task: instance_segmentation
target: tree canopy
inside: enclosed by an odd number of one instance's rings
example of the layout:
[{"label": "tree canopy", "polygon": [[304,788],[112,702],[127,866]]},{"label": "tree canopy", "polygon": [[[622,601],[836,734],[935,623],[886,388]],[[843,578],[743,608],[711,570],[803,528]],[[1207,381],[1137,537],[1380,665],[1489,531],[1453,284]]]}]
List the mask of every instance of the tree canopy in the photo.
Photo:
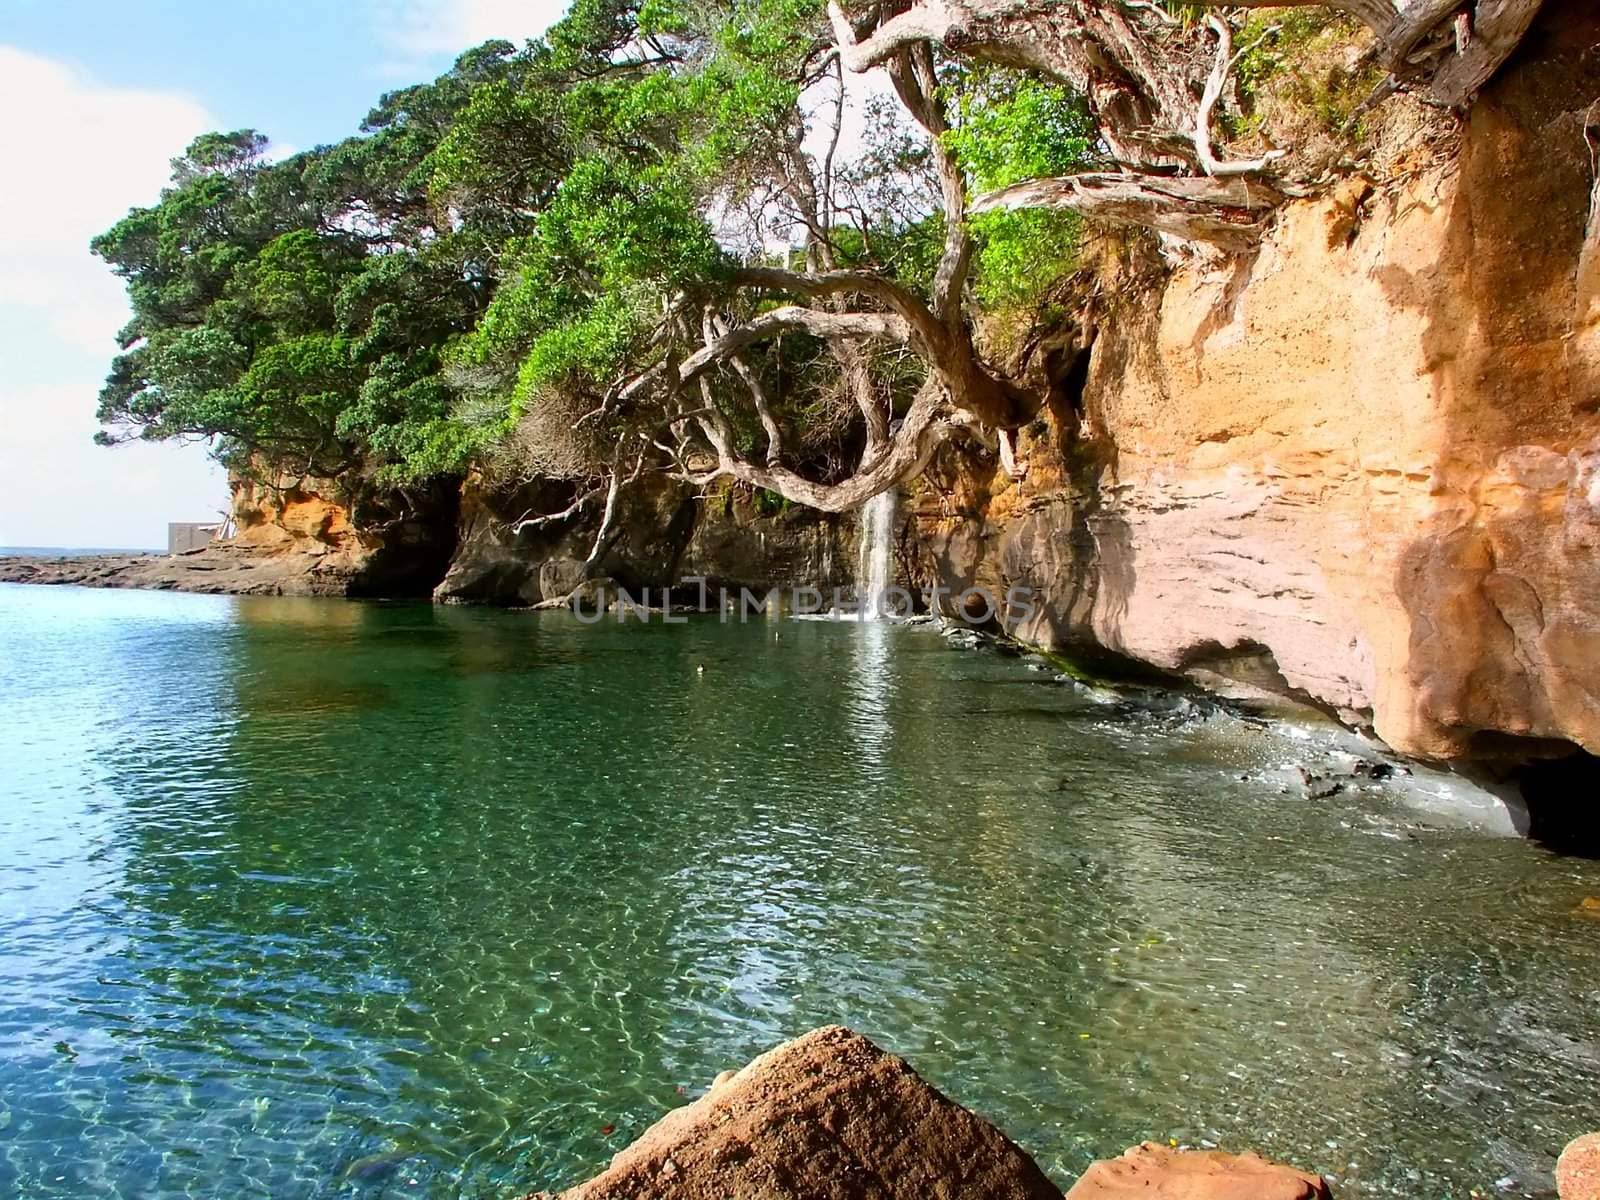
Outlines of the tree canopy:
[{"label": "tree canopy", "polygon": [[[727,476],[821,509],[843,511],[916,472],[946,438],[1006,434],[1036,413],[1052,385],[1043,362],[987,358],[975,332],[986,318],[1033,322],[1076,263],[1084,221],[1142,226],[1173,251],[1236,252],[1252,244],[1284,196],[1313,188],[1328,164],[1304,161],[1247,120],[1251,92],[1285,55],[1285,21],[1263,26],[1255,1],[1170,5],[1149,0],[923,0],[846,9],[823,0],[578,0],[544,38],[519,48],[499,40],[468,51],[440,79],[384,95],[353,138],[277,161],[258,131],[205,134],[174,162],[170,187],[96,239],[92,249],[126,280],[134,315],[99,401],[104,438],[205,438],[236,468],[346,477],[397,487],[487,464],[500,474],[571,481],[574,513],[652,472],[702,484]],[[1341,22],[1361,56],[1348,75],[1363,86],[1362,112],[1400,89],[1461,106],[1517,44],[1539,0],[1440,4],[1345,0],[1285,6],[1316,30]]]}]

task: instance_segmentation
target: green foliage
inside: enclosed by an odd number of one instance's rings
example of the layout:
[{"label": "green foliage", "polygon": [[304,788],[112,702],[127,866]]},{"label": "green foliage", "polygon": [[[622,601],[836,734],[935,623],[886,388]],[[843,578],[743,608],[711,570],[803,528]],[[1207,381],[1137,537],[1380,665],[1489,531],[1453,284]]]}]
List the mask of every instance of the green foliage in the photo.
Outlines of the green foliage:
[{"label": "green foliage", "polygon": [[590,275],[601,292],[646,281],[668,290],[686,289],[714,275],[723,259],[693,193],[680,175],[666,167],[635,168],[615,159],[597,155],[581,160],[563,180],[551,204],[540,217],[539,234],[549,256]]},{"label": "green foliage", "polygon": [[532,53],[495,41],[467,53],[439,80],[385,95],[358,137],[275,164],[266,162],[266,139],[252,131],[204,135],[173,166],[172,184],[155,205],[133,211],[91,246],[127,283],[134,314],[100,400],[103,439],[209,437],[224,457],[247,457],[265,466],[331,474],[360,469],[394,480],[461,470],[477,434],[454,419],[444,350],[473,328],[487,301],[495,242],[529,225],[528,196],[552,190],[566,159],[528,154],[501,165],[491,187],[483,177],[464,177],[447,215],[429,190],[436,178],[471,158],[469,149],[516,129],[523,148],[559,144],[559,126],[547,114],[520,103],[515,89],[543,67]]},{"label": "green foliage", "polygon": [[1180,0],[1158,0],[1162,8],[1181,23],[1186,28],[1192,27],[1204,19],[1207,10],[1200,6]]},{"label": "green foliage", "polygon": [[1079,169],[1089,160],[1096,135],[1093,121],[1083,101],[1063,86],[1015,73],[995,70],[975,75],[960,94],[957,110],[959,123],[945,139],[978,190],[986,191],[1030,179],[1067,174]]},{"label": "green foliage", "polygon": [[537,232],[508,248],[514,268],[473,332],[455,351],[463,363],[482,365],[517,361],[516,382],[510,398],[510,417],[517,418],[544,388],[559,385],[602,387],[629,360],[649,329],[649,311],[666,295],[692,289],[717,277],[724,260],[690,193],[676,175],[662,167],[636,168],[616,158],[594,155],[577,162],[539,218]]},{"label": "green foliage", "polygon": [[1362,140],[1364,134],[1355,121],[1356,111],[1382,76],[1375,66],[1353,73],[1343,67],[1340,51],[1352,40],[1358,27],[1354,20],[1335,11],[1320,9],[1290,9],[1251,14],[1235,40],[1244,49],[1236,68],[1240,98],[1250,117],[1231,123],[1227,131],[1236,136],[1254,132],[1264,116],[1263,100],[1274,94],[1312,116],[1327,131]]},{"label": "green foliage", "polygon": [[343,283],[360,271],[362,250],[347,238],[322,236],[310,230],[300,229],[279,236],[235,269],[228,292],[244,310],[254,312],[285,335],[292,336],[330,327],[334,319],[335,300]]},{"label": "green foliage", "polygon": [[1027,210],[1018,212],[981,214],[972,224],[980,246],[973,288],[980,303],[990,311],[1037,308],[1056,284],[1076,268],[1082,228],[1081,218],[1075,213],[1063,211]]},{"label": "green foliage", "polygon": [[[106,438],[210,438],[221,455],[268,468],[363,476],[394,484],[456,473],[533,418],[592,411],[623,377],[655,364],[689,338],[701,301],[729,304],[728,272],[742,254],[784,260],[772,233],[788,237],[796,216],[771,224],[772,197],[805,208],[793,180],[821,169],[805,130],[815,98],[832,83],[822,0],[577,0],[543,40],[520,47],[498,40],[468,51],[439,79],[384,94],[355,137],[271,163],[266,138],[252,130],[204,135],[174,162],[171,186],[93,241],[93,248],[126,282],[134,313],[99,400]],[[926,294],[946,236],[928,144],[875,105],[869,152],[829,175],[846,205],[816,205],[811,247],[788,256],[879,273]],[[942,66],[956,125],[948,140],[975,190],[1079,169],[1093,157],[1095,134],[1082,103],[1062,87],[1013,71]],[[834,470],[861,429],[859,409],[841,385],[840,357],[817,339],[790,333],[748,351],[797,452],[824,474]],[[974,294],[989,309],[1032,306],[1075,261],[1079,224],[1071,215],[1028,213],[979,220]],[[892,400],[910,395],[925,369],[904,355],[870,365],[872,384]],[[560,451],[581,475],[598,439],[632,430],[592,427]],[[765,435],[747,406],[726,413],[738,443],[756,453]],[[730,302],[746,318],[780,300],[762,294]],[[709,380],[714,401],[729,385]]]},{"label": "green foliage", "polygon": [[565,133],[559,96],[547,87],[529,86],[527,79],[496,79],[474,90],[466,104],[425,161],[429,193],[436,204],[453,204],[493,221],[499,233],[511,235],[527,225],[523,212],[547,201],[570,165],[570,150]]},{"label": "green foliage", "polygon": [[[987,191],[1030,179],[1062,175],[1082,170],[1092,159],[1095,136],[1094,123],[1082,99],[1062,86],[1012,72],[994,70],[973,75],[966,83],[958,104],[959,123],[946,140],[977,191]],[[1035,211],[984,214],[972,222],[979,247],[974,274],[974,290],[981,305],[992,310],[1036,307],[1055,282],[1071,272],[1075,265],[1082,224],[1073,212]]]},{"label": "green foliage", "polygon": [[789,511],[793,503],[786,497],[778,493],[763,488],[755,490],[754,499],[754,507],[757,514],[763,517],[771,517],[781,515]]},{"label": "green foliage", "polygon": [[600,390],[626,361],[648,328],[642,307],[631,302],[626,293],[614,292],[604,295],[568,320],[541,331],[533,340],[521,366],[511,408],[516,416],[543,387],[560,384],[588,384]]}]

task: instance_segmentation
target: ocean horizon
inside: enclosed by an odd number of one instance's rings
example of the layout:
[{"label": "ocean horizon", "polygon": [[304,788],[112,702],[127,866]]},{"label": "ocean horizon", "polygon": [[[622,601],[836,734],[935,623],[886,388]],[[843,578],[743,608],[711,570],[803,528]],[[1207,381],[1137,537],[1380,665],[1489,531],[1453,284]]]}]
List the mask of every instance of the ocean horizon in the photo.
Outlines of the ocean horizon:
[{"label": "ocean horizon", "polygon": [[48,546],[0,546],[0,557],[76,557],[106,554],[165,554],[163,549],[151,547],[70,547]]}]

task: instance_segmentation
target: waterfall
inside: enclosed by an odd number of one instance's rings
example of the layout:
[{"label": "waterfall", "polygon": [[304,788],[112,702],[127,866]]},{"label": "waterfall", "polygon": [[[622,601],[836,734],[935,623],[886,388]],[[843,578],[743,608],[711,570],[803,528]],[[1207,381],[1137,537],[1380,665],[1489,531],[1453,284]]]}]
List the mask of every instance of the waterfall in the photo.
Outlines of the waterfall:
[{"label": "waterfall", "polygon": [[858,617],[862,620],[880,620],[889,615],[885,610],[886,595],[893,582],[892,569],[892,545],[896,508],[896,492],[891,488],[872,497],[862,508],[860,514],[860,543],[857,576]]}]

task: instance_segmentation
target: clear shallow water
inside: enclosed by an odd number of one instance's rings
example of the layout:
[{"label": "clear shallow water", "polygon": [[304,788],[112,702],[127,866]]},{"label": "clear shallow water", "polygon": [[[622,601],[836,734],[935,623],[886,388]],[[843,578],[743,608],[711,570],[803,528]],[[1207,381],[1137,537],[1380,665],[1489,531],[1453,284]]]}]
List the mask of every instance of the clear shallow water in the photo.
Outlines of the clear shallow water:
[{"label": "clear shallow water", "polygon": [[1009,1132],[1065,1183],[1094,1158],[1146,1138],[1252,1146],[1346,1178],[1341,1196],[1466,1197],[1471,1190],[1538,1196],[1563,1141],[1600,1125],[1600,924],[1572,911],[1600,888],[1600,864],[1556,857],[1527,843],[1414,827],[1414,814],[1379,794],[1312,803],[1239,775],[1295,752],[1281,736],[1224,721],[1177,729],[1155,718],[1115,722],[1011,661],[950,651],[925,632],[821,623],[580,626],[567,615],[0,586],[0,1197],[369,1196],[497,1197],[580,1179],[667,1109],[782,1038],[831,1020],[857,1026]]}]

